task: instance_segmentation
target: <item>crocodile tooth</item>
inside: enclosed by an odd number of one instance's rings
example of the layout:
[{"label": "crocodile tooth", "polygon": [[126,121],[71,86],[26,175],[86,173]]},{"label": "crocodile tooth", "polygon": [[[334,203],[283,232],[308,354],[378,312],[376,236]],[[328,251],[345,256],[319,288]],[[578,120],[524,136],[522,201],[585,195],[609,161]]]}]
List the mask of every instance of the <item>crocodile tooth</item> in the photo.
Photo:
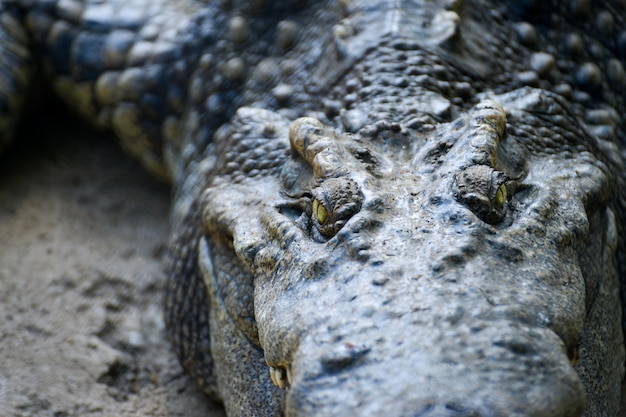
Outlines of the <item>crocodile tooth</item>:
[{"label": "crocodile tooth", "polygon": [[270,375],[273,383],[280,388],[284,389],[287,385],[287,373],[285,369],[284,368],[270,367]]},{"label": "crocodile tooth", "polygon": [[274,385],[279,386],[278,379],[276,374],[279,372],[278,369],[274,368],[275,367],[270,367],[270,376]]}]

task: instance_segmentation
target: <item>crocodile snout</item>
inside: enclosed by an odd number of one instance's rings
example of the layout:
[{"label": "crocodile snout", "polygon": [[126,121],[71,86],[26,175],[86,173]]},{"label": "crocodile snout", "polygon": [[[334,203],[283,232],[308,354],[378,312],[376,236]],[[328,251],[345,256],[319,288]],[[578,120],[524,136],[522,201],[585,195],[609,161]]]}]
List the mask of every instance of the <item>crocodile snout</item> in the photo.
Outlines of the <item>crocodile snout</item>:
[{"label": "crocodile snout", "polygon": [[416,326],[408,318],[384,328],[366,330],[338,342],[322,342],[328,335],[311,335],[303,341],[289,370],[291,383],[287,391],[287,416],[298,417],[358,415],[364,417],[416,417],[581,416],[585,405],[584,389],[567,356],[561,339],[549,329],[523,326],[504,321],[483,323],[483,328],[479,325],[452,328],[448,322],[439,326]]},{"label": "crocodile snout", "polygon": [[[562,416],[582,416],[586,405],[585,390],[575,368],[585,315],[584,280],[576,267],[547,269],[528,262],[529,257],[550,256],[550,248],[542,248],[540,255],[528,249],[514,265],[499,263],[501,246],[483,244],[494,237],[471,222],[466,222],[467,232],[452,245],[444,247],[416,233],[401,242],[410,242],[413,250],[402,251],[392,238],[396,229],[363,229],[378,239],[385,252],[365,261],[339,262],[326,261],[326,267],[317,278],[301,278],[298,285],[279,286],[271,279],[258,282],[256,304],[260,343],[278,386],[286,389],[286,416],[298,417],[359,415],[363,417],[464,416]],[[429,263],[415,254],[430,253],[425,259],[438,261]],[[464,247],[481,248],[470,252],[462,251]],[[567,300],[579,300],[573,309]],[[442,234],[437,238],[443,241],[452,237]],[[260,297],[265,293],[279,294],[272,297]],[[309,256],[317,262],[321,257]]]}]

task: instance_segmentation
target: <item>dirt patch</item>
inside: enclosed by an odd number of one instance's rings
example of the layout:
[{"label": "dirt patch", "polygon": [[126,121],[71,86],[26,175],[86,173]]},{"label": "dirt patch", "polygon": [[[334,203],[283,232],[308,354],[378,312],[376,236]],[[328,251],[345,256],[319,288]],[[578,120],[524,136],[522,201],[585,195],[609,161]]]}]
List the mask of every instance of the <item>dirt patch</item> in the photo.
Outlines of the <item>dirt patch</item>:
[{"label": "dirt patch", "polygon": [[8,149],[0,158],[0,324],[0,415],[9,417],[52,416],[224,416],[223,412],[203,396],[183,373],[166,340],[161,305],[161,287],[164,280],[163,263],[168,231],[169,189],[151,178],[109,138],[82,127],[75,120],[63,118],[57,123],[54,116],[47,120],[31,119],[12,148]]}]

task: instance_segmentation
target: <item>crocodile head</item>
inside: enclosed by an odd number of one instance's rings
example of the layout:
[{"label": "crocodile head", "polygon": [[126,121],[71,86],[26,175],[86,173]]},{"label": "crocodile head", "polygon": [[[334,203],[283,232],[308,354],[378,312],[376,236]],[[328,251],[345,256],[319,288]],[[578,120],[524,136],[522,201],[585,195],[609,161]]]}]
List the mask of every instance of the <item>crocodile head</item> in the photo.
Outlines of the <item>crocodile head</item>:
[{"label": "crocodile head", "polygon": [[[272,112],[242,108],[229,128],[222,131],[224,161],[211,163],[209,184],[201,198],[205,237],[200,242],[200,264],[211,299],[211,335],[220,389],[230,412],[242,399],[230,400],[239,385],[254,393],[254,385],[267,385],[252,397],[274,397],[287,416],[571,416],[583,414],[586,394],[577,365],[595,361],[607,369],[623,359],[617,293],[614,254],[617,243],[615,218],[608,204],[611,198],[610,171],[593,141],[556,98],[529,88],[484,101],[453,123],[411,129],[385,121],[370,125],[355,134],[339,133],[308,117],[290,123]],[[596,325],[609,332],[609,352],[599,351],[585,342]],[[617,317],[599,326],[593,312],[595,304],[604,302]],[[283,391],[267,387],[270,378]]]}]

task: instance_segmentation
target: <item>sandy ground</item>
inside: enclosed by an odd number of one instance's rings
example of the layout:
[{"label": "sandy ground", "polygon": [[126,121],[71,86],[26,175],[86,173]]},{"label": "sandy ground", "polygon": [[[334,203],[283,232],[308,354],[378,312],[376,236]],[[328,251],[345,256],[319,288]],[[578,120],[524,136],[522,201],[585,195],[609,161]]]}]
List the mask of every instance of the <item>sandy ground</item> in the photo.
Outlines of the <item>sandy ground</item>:
[{"label": "sandy ground", "polygon": [[164,279],[162,265],[168,229],[169,189],[151,178],[133,161],[124,155],[111,139],[87,130],[74,120],[54,116],[51,120],[31,119],[20,133],[18,142],[0,157],[0,417],[136,416],[224,416],[223,412],[204,398],[183,373],[166,340],[160,304],[160,288]]}]

